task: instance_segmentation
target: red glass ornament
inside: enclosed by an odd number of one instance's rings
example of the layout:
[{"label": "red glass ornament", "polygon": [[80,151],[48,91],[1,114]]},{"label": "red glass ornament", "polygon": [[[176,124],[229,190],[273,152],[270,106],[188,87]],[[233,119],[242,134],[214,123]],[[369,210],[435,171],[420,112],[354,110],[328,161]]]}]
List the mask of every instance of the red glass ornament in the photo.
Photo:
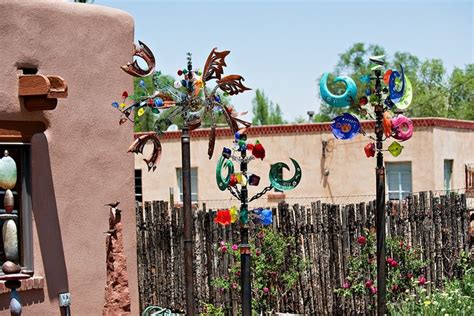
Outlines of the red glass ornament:
[{"label": "red glass ornament", "polygon": [[375,144],[373,143],[368,143],[364,148],[365,153],[368,158],[370,157],[374,157],[375,155]]},{"label": "red glass ornament", "polygon": [[359,104],[362,106],[367,104],[368,102],[368,101],[367,97],[364,96],[359,99]]}]

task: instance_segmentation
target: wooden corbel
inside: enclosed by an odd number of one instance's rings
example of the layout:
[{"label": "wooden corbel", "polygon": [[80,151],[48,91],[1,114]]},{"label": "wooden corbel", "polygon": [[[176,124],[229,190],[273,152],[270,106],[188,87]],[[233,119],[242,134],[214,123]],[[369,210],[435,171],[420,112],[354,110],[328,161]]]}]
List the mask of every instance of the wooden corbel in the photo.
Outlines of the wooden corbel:
[{"label": "wooden corbel", "polygon": [[64,79],[58,76],[49,76],[38,74],[33,75],[19,75],[19,96],[23,98],[25,108],[29,111],[55,110],[57,103],[57,98],[67,98],[68,90],[67,84]]}]

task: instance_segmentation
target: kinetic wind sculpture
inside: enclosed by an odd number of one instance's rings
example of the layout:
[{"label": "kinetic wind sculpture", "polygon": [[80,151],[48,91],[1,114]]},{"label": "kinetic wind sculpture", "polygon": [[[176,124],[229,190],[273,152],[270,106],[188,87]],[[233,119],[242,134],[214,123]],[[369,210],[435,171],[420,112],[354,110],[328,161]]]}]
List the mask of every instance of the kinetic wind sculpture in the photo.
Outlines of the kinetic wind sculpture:
[{"label": "kinetic wind sculpture", "polygon": [[[141,68],[136,60],[121,67],[125,72],[136,77],[144,77],[153,76],[153,87],[147,87],[142,79],[139,85],[142,91],[133,95],[124,92],[122,96],[122,102],[113,102],[112,106],[116,108],[121,112],[120,125],[128,121],[134,122],[133,117],[141,117],[147,110],[159,116],[155,124],[155,134],[148,134],[137,138],[129,148],[129,152],[139,153],[143,154],[144,145],[150,141],[153,145],[153,151],[150,157],[145,159],[149,170],[155,170],[161,156],[162,148],[158,137],[172,124],[174,119],[182,118],[190,130],[197,129],[205,117],[209,117],[211,121],[211,130],[209,140],[208,154],[210,159],[213,155],[216,135],[216,112],[222,113],[231,129],[236,132],[241,128],[246,128],[251,124],[237,117],[246,113],[237,114],[230,106],[223,105],[222,96],[228,95],[233,96],[250,89],[243,84],[244,78],[239,75],[231,75],[223,76],[226,57],[231,51],[218,52],[215,47],[209,55],[202,71],[193,69],[190,52],[188,54],[186,67],[177,71],[180,80],[175,81],[174,85],[162,88],[158,88],[158,80],[161,74],[159,71],[154,71],[156,64],[152,51],[141,41],[134,49],[133,55],[142,58],[147,64],[147,69]],[[212,79],[216,84],[212,89],[207,86]],[[133,101],[127,106],[126,101]]]},{"label": "kinetic wind sculpture", "polygon": [[[374,119],[374,107],[376,103],[381,103],[383,107],[383,128],[385,139],[392,137],[401,142],[405,141],[411,138],[413,133],[413,122],[402,114],[393,115],[392,111],[396,110],[404,110],[410,105],[413,93],[411,83],[404,73],[403,67],[400,65],[400,71],[389,69],[383,74],[383,82],[385,86],[381,91],[380,98],[370,87],[371,80],[376,80],[370,75],[360,76],[360,80],[367,86],[365,90],[365,95],[358,100],[358,107],[362,114]],[[357,89],[355,81],[351,78],[346,76],[339,76],[334,79],[334,83],[343,82],[345,86],[344,94],[336,95],[330,92],[327,86],[329,73],[324,73],[320,81],[320,94],[322,99],[329,105],[333,107],[342,108],[355,105],[357,93]],[[352,139],[360,133],[367,136],[366,132],[362,128],[359,120],[354,114],[346,113],[333,118],[331,126],[332,132],[337,139],[346,140]],[[395,140],[387,149],[396,158],[401,152],[404,147]],[[375,154],[375,143],[370,143],[366,145],[365,150],[367,157],[373,157]],[[382,60],[383,56],[374,56],[371,61],[378,64],[372,70],[381,70],[384,63]],[[371,135],[367,137],[375,140]]]},{"label": "kinetic wind sculpture", "polygon": [[[219,210],[216,215],[214,222],[226,225],[240,221],[240,230],[241,276],[242,292],[242,315],[247,316],[251,316],[251,286],[250,277],[251,273],[250,268],[250,247],[248,243],[248,231],[249,217],[248,204],[254,200],[261,197],[273,188],[283,191],[294,189],[299,183],[301,179],[302,173],[301,169],[297,161],[291,158],[295,171],[293,176],[288,180],[284,180],[281,175],[283,169],[289,170],[289,166],[282,162],[272,164],[269,173],[270,185],[249,199],[247,185],[258,186],[260,182],[260,177],[255,174],[250,174],[247,169],[248,165],[252,160],[265,158],[265,150],[262,144],[257,140],[255,144],[247,143],[247,137],[245,133],[241,132],[236,132],[232,148],[228,148],[224,147],[222,154],[218,161],[216,169],[216,181],[218,186],[221,191],[229,190],[240,202],[240,212],[235,206],[228,210]],[[268,209],[260,209],[252,210],[250,216],[256,224],[269,225],[272,223],[272,211]],[[239,163],[240,167],[240,172],[235,172],[233,161]],[[223,177],[222,173],[224,166],[227,170],[227,174]],[[247,152],[252,153],[247,157]]]},{"label": "kinetic wind sculpture", "polygon": [[[370,61],[376,65],[371,68],[373,74],[368,74],[360,77],[360,81],[366,86],[365,94],[358,101],[361,113],[375,119],[375,137],[365,134],[357,117],[347,112],[334,118],[330,128],[337,139],[346,140],[351,139],[360,133],[375,141],[368,144],[363,148],[367,157],[377,157],[376,176],[376,216],[377,264],[377,315],[386,315],[386,269],[384,240],[385,236],[385,172],[383,158],[383,142],[391,137],[401,142],[405,141],[411,138],[413,134],[413,122],[401,113],[410,105],[413,94],[411,83],[404,73],[403,68],[400,64],[400,71],[389,69],[382,74],[383,64],[385,66],[384,55],[370,57]],[[330,92],[327,87],[328,73],[324,73],[320,82],[320,90],[321,98],[332,107],[348,107],[356,103],[357,89],[354,79],[344,76],[335,77],[334,83],[343,82],[345,86],[344,94],[336,95]],[[396,157],[401,154],[403,147],[399,142],[393,141],[386,150]],[[371,88],[371,81],[375,81],[375,88]],[[394,115],[391,111],[399,113]]]}]

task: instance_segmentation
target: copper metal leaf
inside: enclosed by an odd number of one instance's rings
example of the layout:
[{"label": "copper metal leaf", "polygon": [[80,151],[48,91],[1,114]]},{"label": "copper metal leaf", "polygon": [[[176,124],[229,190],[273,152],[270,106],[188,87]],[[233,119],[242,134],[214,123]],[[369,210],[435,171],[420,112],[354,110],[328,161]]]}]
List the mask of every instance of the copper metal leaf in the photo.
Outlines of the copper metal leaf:
[{"label": "copper metal leaf", "polygon": [[152,51],[147,45],[140,41],[139,40],[139,45],[134,46],[133,55],[141,58],[145,61],[147,65],[147,69],[142,69],[135,59],[132,63],[128,62],[126,65],[120,67],[127,73],[135,77],[145,77],[149,75],[153,72],[156,63],[155,58]]},{"label": "copper metal leaf", "polygon": [[236,95],[247,90],[251,90],[251,89],[243,85],[242,81],[246,81],[245,80],[242,76],[238,75],[228,75],[217,81],[219,88],[226,92],[230,95]]},{"label": "copper metal leaf", "polygon": [[216,127],[214,124],[211,128],[209,136],[208,153],[209,159],[211,159],[212,158],[215,146],[216,134]]},{"label": "copper metal leaf", "polygon": [[225,61],[225,57],[231,52],[228,51],[217,52],[215,47],[209,55],[206,61],[203,71],[203,81],[207,81],[211,79],[220,79],[223,73],[223,69],[226,65]]}]

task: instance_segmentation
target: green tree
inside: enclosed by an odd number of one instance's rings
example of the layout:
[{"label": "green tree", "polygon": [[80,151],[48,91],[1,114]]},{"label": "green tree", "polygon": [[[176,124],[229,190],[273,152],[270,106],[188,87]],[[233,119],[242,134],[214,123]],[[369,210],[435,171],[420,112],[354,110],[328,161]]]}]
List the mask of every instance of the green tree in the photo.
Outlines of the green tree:
[{"label": "green tree", "polygon": [[257,89],[254,99],[252,101],[253,106],[252,111],[254,116],[252,120],[252,125],[268,125],[285,124],[286,122],[283,118],[283,114],[279,105],[279,104],[274,105],[265,95],[263,91]]},{"label": "green tree", "polygon": [[[442,61],[438,59],[427,59],[422,61],[417,57],[407,52],[395,52],[392,58],[386,58],[389,67],[398,69],[400,64],[412,83],[413,93],[412,103],[406,111],[409,117],[422,117],[433,116],[472,120],[474,116],[472,106],[474,91],[474,64],[466,65],[465,69],[455,68],[452,73],[448,75]],[[340,56],[340,59],[334,70],[333,75],[343,74],[350,76],[356,83],[359,88],[355,104],[348,109],[332,108],[322,101],[319,113],[315,116],[314,121],[329,121],[335,116],[345,112],[360,114],[357,103],[360,97],[364,95],[366,86],[360,80],[360,76],[370,74],[370,67],[369,56],[385,54],[385,49],[378,45],[367,45],[363,43],[356,43]],[[344,84],[335,84],[328,82],[329,89],[338,95],[345,89]]]}]

